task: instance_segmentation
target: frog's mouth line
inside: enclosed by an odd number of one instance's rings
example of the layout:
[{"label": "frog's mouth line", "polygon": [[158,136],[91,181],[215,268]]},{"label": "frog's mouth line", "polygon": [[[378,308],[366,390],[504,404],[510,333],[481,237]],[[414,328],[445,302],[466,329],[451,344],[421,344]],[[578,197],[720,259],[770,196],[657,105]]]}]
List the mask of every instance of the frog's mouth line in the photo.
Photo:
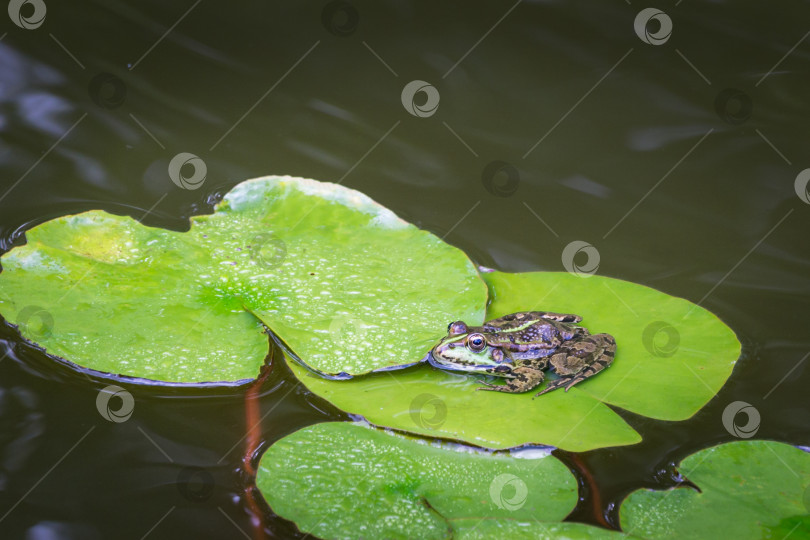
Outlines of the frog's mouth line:
[{"label": "frog's mouth line", "polygon": [[488,364],[473,364],[465,366],[445,364],[437,360],[432,353],[428,353],[428,363],[437,369],[457,371],[476,372],[488,370],[494,366],[498,366],[499,364],[495,362]]}]

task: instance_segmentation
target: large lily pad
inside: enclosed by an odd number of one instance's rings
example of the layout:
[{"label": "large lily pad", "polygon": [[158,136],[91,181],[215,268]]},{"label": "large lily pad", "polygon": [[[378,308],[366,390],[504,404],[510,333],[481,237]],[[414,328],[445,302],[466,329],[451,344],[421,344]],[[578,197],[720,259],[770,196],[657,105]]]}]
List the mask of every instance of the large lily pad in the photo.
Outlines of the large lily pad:
[{"label": "large lily pad", "polygon": [[274,443],[262,456],[255,483],[275,513],[296,523],[301,531],[322,538],[479,538],[497,530],[514,532],[522,527],[537,533],[550,526],[542,522],[559,522],[573,509],[577,500],[577,485],[573,476],[561,462],[549,455],[535,459],[518,459],[506,454],[492,454],[435,447],[416,440],[359,425],[344,422],[319,424],[302,429]]},{"label": "large lily pad", "polygon": [[462,317],[482,321],[487,290],[466,254],[404,221],[359,192],[338,185],[291,177],[267,177],[243,182],[228,193],[212,215],[192,217],[190,230],[184,233],[146,227],[131,219],[96,211],[55,219],[27,231],[27,244],[13,249],[0,259],[0,314],[18,326],[23,336],[45,348],[51,354],[91,369],[157,380],[182,382],[237,381],[255,377],[268,349],[257,316],[313,369],[327,375],[359,374],[417,361],[445,331],[448,321]]},{"label": "large lily pad", "polygon": [[693,415],[718,392],[730,375],[740,354],[741,346],[734,332],[712,313],[686,300],[631,282],[599,276],[584,277],[558,272],[537,272],[518,274],[494,272],[483,275],[490,287],[492,300],[487,313],[488,318],[528,309],[575,313],[583,317],[582,325],[594,333],[608,333],[616,337],[617,349],[613,364],[606,370],[577,386],[582,392],[599,400],[648,417],[671,421],[687,419]]},{"label": "large lily pad", "polygon": [[700,488],[700,492],[690,487],[681,487],[666,491],[638,490],[630,494],[621,506],[620,515],[623,530],[639,536],[658,539],[677,538],[713,539],[718,538],[752,539],[767,538],[810,538],[810,510],[807,506],[810,487],[810,454],[787,444],[769,441],[738,441],[702,450],[684,459],[679,468],[680,473]]},{"label": "large lily pad", "polygon": [[403,371],[375,374],[344,381],[325,380],[288,360],[288,365],[307,388],[346,412],[361,415],[375,425],[395,428],[428,436],[449,438],[488,448],[503,449],[529,444],[550,445],[572,451],[586,451],[595,448],[633,444],[641,440],[640,436],[607,406],[574,387],[567,393],[558,390],[532,400],[532,394],[510,394],[475,391],[481,386],[471,377],[439,371],[425,364]]},{"label": "large lily pad", "polygon": [[490,287],[491,302],[486,315],[487,320],[512,312],[536,309],[580,314],[591,333],[610,332],[617,340],[617,353],[611,367],[568,391],[557,390],[533,399],[534,392],[521,395],[478,391],[475,377],[440,371],[427,366],[339,382],[322,380],[293,364],[292,369],[308,388],[347,412],[363,415],[372,423],[423,434],[456,439],[491,448],[505,448],[528,444],[547,444],[574,451],[637,443],[641,437],[606,404],[616,405],[642,415],[669,420],[688,419],[713,396],[729,376],[741,348],[733,332],[711,313],[689,302],[640,285],[596,275],[586,279],[566,273],[544,272],[517,274],[494,272],[482,274]]}]

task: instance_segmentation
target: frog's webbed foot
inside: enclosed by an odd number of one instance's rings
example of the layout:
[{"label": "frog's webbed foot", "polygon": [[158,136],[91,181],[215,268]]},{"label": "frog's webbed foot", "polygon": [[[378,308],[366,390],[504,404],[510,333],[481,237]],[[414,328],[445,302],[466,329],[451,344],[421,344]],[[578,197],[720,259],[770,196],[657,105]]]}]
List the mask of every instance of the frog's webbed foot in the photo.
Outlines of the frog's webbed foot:
[{"label": "frog's webbed foot", "polygon": [[501,385],[490,384],[483,381],[478,381],[487,386],[487,388],[478,388],[475,390],[494,391],[512,393],[522,393],[530,390],[541,384],[544,379],[544,372],[525,366],[516,368],[511,371],[511,377],[506,380],[505,384]]},{"label": "frog's webbed foot", "polygon": [[577,339],[569,341],[561,347],[559,352],[551,357],[550,363],[555,369],[560,378],[552,382],[544,389],[535,395],[535,397],[561,387],[567,392],[572,386],[598,373],[608,367],[612,362],[615,354],[616,346],[615,339],[609,334],[585,335]]}]

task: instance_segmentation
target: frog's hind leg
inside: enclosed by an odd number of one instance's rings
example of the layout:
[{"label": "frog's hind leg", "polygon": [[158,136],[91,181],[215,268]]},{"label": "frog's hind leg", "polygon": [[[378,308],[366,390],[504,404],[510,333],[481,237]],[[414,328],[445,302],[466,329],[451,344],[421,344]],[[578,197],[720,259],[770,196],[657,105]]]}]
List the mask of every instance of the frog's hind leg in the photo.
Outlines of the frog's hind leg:
[{"label": "frog's hind leg", "polygon": [[512,393],[522,393],[533,389],[540,385],[544,379],[544,372],[530,367],[519,367],[511,370],[511,377],[506,379],[505,384],[497,385],[479,381],[488,387],[484,388],[478,388],[475,390],[494,391]]},{"label": "frog's hind leg", "polygon": [[565,343],[560,347],[560,351],[551,357],[550,363],[555,369],[560,378],[552,382],[536,396],[549,392],[560,387],[564,387],[566,392],[574,385],[598,373],[608,367],[612,362],[615,354],[616,346],[615,340],[609,333],[583,336]]}]

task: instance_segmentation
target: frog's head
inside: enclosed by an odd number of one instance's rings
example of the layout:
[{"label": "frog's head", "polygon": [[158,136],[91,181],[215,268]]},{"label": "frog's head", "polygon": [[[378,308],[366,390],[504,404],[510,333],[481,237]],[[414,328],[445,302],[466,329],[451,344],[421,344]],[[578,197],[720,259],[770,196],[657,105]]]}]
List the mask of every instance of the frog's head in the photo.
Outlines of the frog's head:
[{"label": "frog's head", "polygon": [[479,328],[470,328],[462,321],[455,321],[448,326],[448,335],[430,351],[429,362],[435,367],[446,370],[469,371],[492,371],[504,362],[504,354],[502,349],[491,344],[486,333],[481,332]]}]

